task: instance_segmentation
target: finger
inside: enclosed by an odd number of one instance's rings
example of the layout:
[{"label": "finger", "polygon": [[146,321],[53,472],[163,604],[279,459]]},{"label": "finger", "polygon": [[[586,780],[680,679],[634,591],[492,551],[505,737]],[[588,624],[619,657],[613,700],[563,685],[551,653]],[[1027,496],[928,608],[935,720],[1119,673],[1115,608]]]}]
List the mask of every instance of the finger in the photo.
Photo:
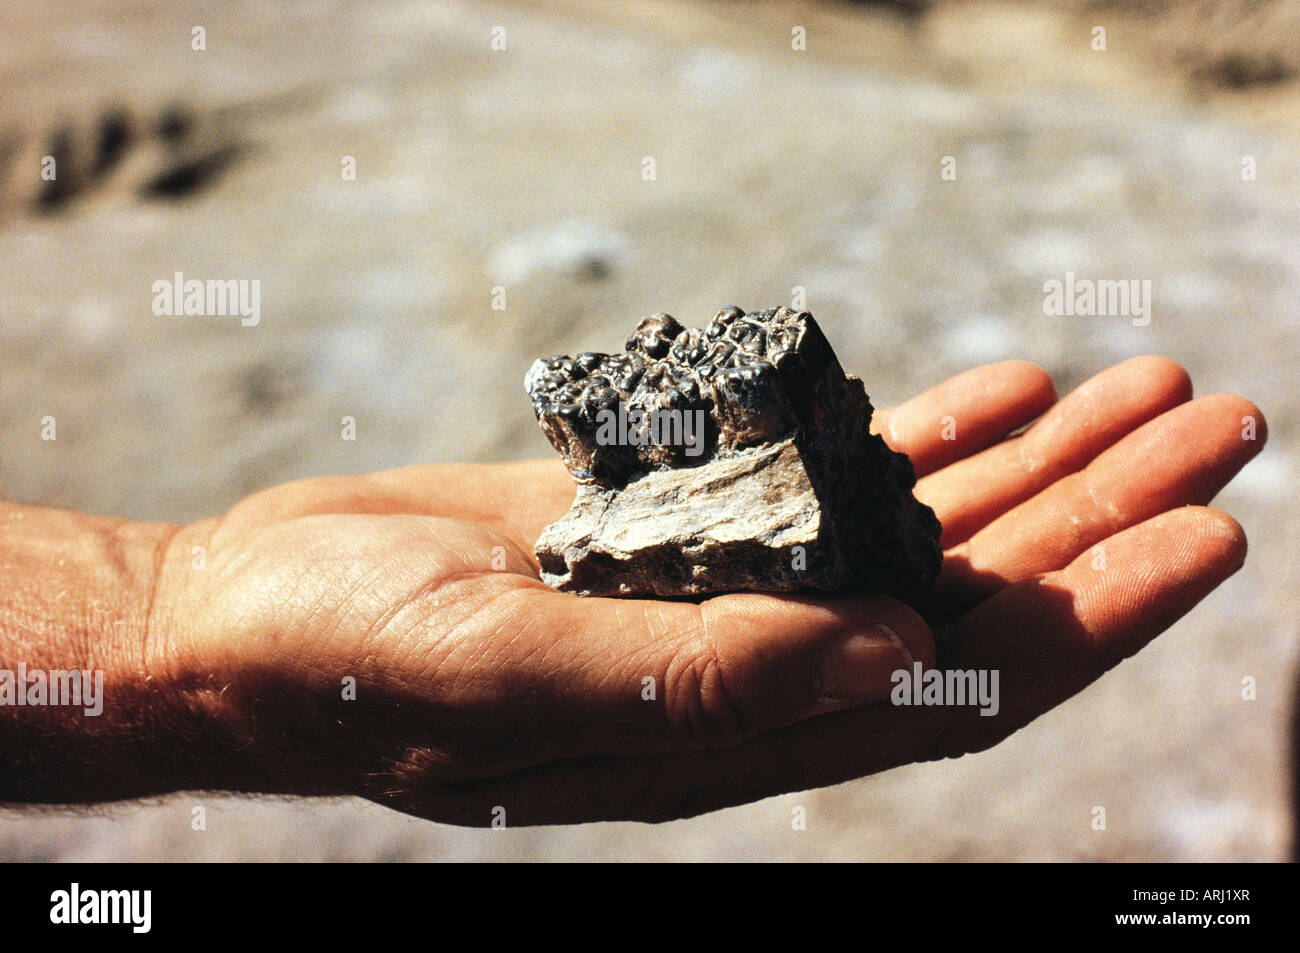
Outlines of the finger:
[{"label": "finger", "polygon": [[462,824],[487,825],[495,805],[505,807],[510,824],[525,825],[623,819],[658,821],[684,817],[769,796],[833,784],[917,760],[956,755],[988,747],[1077,692],[1174,623],[1243,564],[1246,540],[1236,522],[1218,511],[1189,507],[1161,515],[1106,541],[1110,558],[1103,572],[1083,556],[1062,570],[1009,587],[973,612],[958,629],[953,667],[999,673],[996,715],[983,716],[976,706],[900,706],[884,703],[801,722],[723,751],[694,751],[667,755],[557,761],[502,778],[461,785],[434,783],[416,761],[384,779],[383,803],[416,814]]},{"label": "finger", "polygon": [[908,454],[919,477],[923,476],[997,442],[1046,411],[1055,402],[1055,391],[1051,379],[1043,369],[1025,361],[1006,361],[975,368],[955,376],[896,407],[877,411],[873,417],[872,430],[880,434],[892,449]]},{"label": "finger", "polygon": [[1127,360],[1090,378],[1044,414],[1025,433],[954,463],[918,482],[917,498],[934,509],[942,524],[945,549],[960,543],[991,521],[1063,477],[1078,470],[1132,430],[1192,398],[1192,385],[1186,371],[1174,361],[1156,355]]},{"label": "finger", "polygon": [[[913,609],[880,595],[823,599],[745,593],[720,596],[701,603],[575,597],[515,578],[516,591],[475,597],[471,626],[438,655],[422,659],[427,672],[412,672],[412,686],[427,685],[442,736],[465,739],[464,750],[444,749],[443,777],[475,776],[501,773],[554,758],[728,747],[771,729],[887,696],[892,671],[935,656],[929,630]],[[418,611],[402,620],[418,632],[421,623]],[[449,595],[442,592],[436,610],[442,612]]]},{"label": "finger", "polygon": [[1201,398],[1181,405],[1135,430],[1091,462],[991,523],[946,555],[937,593],[943,600],[958,606],[972,604],[1011,582],[1061,568],[1085,550],[1121,530],[1174,507],[1207,503],[1262,447],[1267,435],[1263,416],[1257,407],[1240,397],[1223,394]]}]

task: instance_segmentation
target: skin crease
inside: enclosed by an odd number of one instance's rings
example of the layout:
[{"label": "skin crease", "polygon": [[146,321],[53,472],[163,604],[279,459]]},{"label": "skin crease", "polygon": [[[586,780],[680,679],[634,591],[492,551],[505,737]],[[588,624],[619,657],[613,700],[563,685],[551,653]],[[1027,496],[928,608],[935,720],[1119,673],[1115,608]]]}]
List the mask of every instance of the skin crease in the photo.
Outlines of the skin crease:
[{"label": "skin crease", "polygon": [[[256,492],[221,517],[183,526],[141,524],[9,504],[0,505],[0,668],[103,668],[106,712],[96,720],[53,708],[0,708],[1,800],[13,803],[84,803],[195,789],[297,794],[353,794],[438,821],[482,826],[502,807],[510,825],[628,819],[660,821],[989,747],[1076,693],[1167,628],[1243,564],[1247,544],[1235,520],[1204,505],[1264,444],[1267,429],[1257,407],[1234,395],[1193,398],[1187,374],[1169,359],[1144,356],[1104,370],[1058,403],[1047,373],[1026,362],[1004,362],[967,371],[874,418],[873,427],[917,466],[919,498],[935,508],[945,528],[945,569],[925,614],[879,596],[801,597],[740,593],[693,602],[580,598],[551,590],[539,581],[531,544],[570,505],[574,485],[558,461],[418,466],[361,476],[310,479]],[[1001,710],[990,719],[972,708],[896,707],[880,698],[894,668],[937,661],[936,633],[945,665],[999,670]],[[880,643],[857,655],[868,698],[827,697],[840,639],[884,623],[907,650]],[[945,416],[956,421],[956,440],[942,439]],[[1243,439],[1244,418],[1254,418],[1254,439]]]}]

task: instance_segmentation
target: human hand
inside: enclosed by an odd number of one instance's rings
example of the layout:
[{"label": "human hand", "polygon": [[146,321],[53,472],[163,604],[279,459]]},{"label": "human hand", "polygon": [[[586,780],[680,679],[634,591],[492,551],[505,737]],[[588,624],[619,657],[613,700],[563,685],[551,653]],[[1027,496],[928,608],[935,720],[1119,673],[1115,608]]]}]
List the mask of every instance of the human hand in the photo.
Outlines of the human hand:
[{"label": "human hand", "polygon": [[[920,614],[895,601],[874,595],[811,597],[740,593],[694,602],[583,598],[553,591],[538,580],[531,546],[543,527],[567,511],[574,485],[557,461],[494,465],[430,465],[361,476],[311,479],[256,493],[222,516],[168,533],[149,605],[129,637],[144,646],[130,679],[151,684],[151,737],[186,744],[193,755],[164,759],[152,790],[194,787],[300,794],[358,794],[407,812],[447,822],[486,826],[503,808],[507,824],[674,818],[990,746],[1071,696],[1168,627],[1242,564],[1246,541],[1235,520],[1203,506],[1264,444],[1264,419],[1251,403],[1225,394],[1192,401],[1185,371],[1163,358],[1139,358],[1097,375],[1058,404],[1044,371],[1012,361],[969,371],[875,418],[880,433],[917,466],[918,497],[935,508],[944,526],[945,568],[924,616],[938,627],[943,667],[999,671],[999,711],[988,718],[975,707],[896,707],[887,700],[894,670],[936,664],[935,637]],[[1256,440],[1241,437],[1245,417],[1256,420]],[[945,416],[956,422],[956,439],[943,440]],[[1004,438],[1041,414],[1027,432]]]}]

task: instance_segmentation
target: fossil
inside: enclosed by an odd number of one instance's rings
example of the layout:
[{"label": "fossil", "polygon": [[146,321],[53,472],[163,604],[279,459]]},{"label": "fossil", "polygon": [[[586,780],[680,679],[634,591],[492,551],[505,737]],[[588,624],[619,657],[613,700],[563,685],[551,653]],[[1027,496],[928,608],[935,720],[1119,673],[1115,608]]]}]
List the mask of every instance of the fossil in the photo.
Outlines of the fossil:
[{"label": "fossil", "polygon": [[934,512],[911,495],[916,478],[910,461],[868,430],[873,410],[861,381],[845,373],[811,313],[782,307],[747,313],[734,306],[720,311],[704,330],[685,328],[666,313],[643,318],[620,354],[588,352],[535,361],[524,381],[539,424],[579,486],[571,511],[544,531],[535,546],[544,581],[557,588],[586,595],[686,596],[737,590],[784,591],[878,591],[916,602],[933,583],[941,563],[940,526]]}]

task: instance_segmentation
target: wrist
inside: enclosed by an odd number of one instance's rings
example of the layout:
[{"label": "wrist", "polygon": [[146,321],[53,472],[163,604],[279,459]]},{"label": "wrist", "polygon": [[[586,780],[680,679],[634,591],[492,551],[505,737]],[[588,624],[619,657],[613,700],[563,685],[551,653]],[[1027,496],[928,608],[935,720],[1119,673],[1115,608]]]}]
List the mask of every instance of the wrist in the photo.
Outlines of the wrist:
[{"label": "wrist", "polygon": [[154,581],[143,617],[142,633],[131,634],[129,644],[142,651],[144,680],[137,677],[161,753],[170,755],[155,774],[166,782],[165,790],[217,790],[275,794],[325,795],[349,793],[349,784],[335,775],[333,758],[303,755],[304,751],[328,750],[335,739],[336,718],[320,716],[315,684],[277,651],[277,637],[258,625],[260,598],[241,598],[239,585],[231,579],[231,559],[219,539],[224,520],[210,519],[175,530],[158,553]]},{"label": "wrist", "polygon": [[157,726],[155,701],[166,688],[151,676],[146,640],[147,619],[158,555],[175,528],[158,524],[138,524],[58,510],[5,504],[0,507],[0,626],[0,752],[5,770],[0,773],[0,801],[65,803],[130,797],[164,790],[164,779],[149,771],[148,739]]}]

